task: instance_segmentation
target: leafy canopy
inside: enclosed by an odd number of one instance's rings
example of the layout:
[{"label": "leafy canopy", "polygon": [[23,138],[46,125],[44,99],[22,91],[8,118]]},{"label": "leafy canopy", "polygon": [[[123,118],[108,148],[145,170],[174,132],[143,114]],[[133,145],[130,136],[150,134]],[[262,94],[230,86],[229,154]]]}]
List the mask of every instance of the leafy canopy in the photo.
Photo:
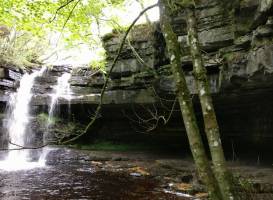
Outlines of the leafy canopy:
[{"label": "leafy canopy", "polygon": [[[124,25],[120,26],[122,19],[127,18],[120,15],[122,11],[127,11],[127,6],[134,2],[144,2],[144,0],[0,0],[0,28],[4,26],[19,33],[28,33],[28,35],[32,35],[35,40],[38,38],[45,43],[50,43],[45,49],[55,48],[55,52],[59,51],[59,48],[70,47],[70,49],[77,48],[79,49],[80,44],[87,45],[91,51],[96,51],[95,55],[91,57],[95,59],[90,64],[100,69],[105,64],[104,57],[104,52],[101,43],[100,36],[105,33],[105,29],[109,31],[113,28],[122,30]],[[33,60],[32,55],[38,57],[41,55],[34,55],[32,52],[44,53],[44,51],[30,49],[28,55],[23,54],[19,59],[19,60],[25,57],[27,61]],[[12,43],[8,46],[13,48],[16,43]],[[145,0],[145,3],[149,3],[155,0]],[[8,51],[4,51],[2,55],[7,55]],[[20,38],[22,44],[26,39]],[[24,49],[22,45],[16,49]],[[14,49],[14,56],[18,50]],[[32,40],[31,36],[26,40]],[[51,55],[51,51],[45,54]],[[10,43],[9,39],[5,42]],[[13,54],[9,53],[9,57]],[[0,31],[0,38],[1,36],[1,29]],[[61,43],[58,47],[56,46]]]},{"label": "leafy canopy", "polygon": [[[112,8],[120,6],[124,0],[0,0],[0,22],[4,25],[15,28],[19,31],[27,31],[33,33],[34,35],[42,37],[51,31],[62,32],[64,37],[69,41],[79,40],[80,41],[88,41],[93,34],[93,30],[91,30],[91,25],[100,21],[104,14],[104,9],[110,7]],[[111,21],[110,18],[104,21]]]}]

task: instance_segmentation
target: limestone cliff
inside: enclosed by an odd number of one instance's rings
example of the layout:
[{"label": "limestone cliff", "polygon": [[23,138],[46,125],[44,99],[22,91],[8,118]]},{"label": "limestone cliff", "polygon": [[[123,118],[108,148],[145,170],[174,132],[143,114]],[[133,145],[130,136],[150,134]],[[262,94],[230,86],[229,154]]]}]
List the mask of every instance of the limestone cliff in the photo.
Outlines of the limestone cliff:
[{"label": "limestone cliff", "polygon": [[[273,144],[273,94],[273,5],[272,0],[245,0],[231,6],[215,0],[201,0],[197,7],[197,11],[199,35],[205,63],[208,73],[222,135],[227,137],[226,144],[230,147],[230,141],[242,139],[253,142],[261,147],[265,143]],[[184,130],[180,114],[176,107],[172,117],[166,127],[162,125],[164,121],[160,116],[167,117],[172,105],[175,90],[164,40],[157,22],[153,27],[142,25],[135,27],[130,36],[130,44],[126,43],[119,60],[111,76],[104,100],[104,106],[100,118],[94,128],[97,136],[118,140],[122,137],[133,140],[147,138],[161,140],[165,143],[186,140],[182,137]],[[38,112],[42,110],[46,111],[45,105],[49,103],[53,85],[56,84],[57,77],[65,71],[68,72],[72,71],[71,88],[74,94],[71,103],[71,112],[74,119],[86,123],[91,115],[95,105],[99,102],[99,94],[104,82],[104,77],[102,73],[88,68],[71,69],[71,67],[55,66],[42,77],[38,79],[34,88],[35,96],[32,103]],[[193,95],[197,113],[200,111],[198,101],[195,95],[195,86],[192,75],[192,65],[187,42],[185,16],[183,10],[178,10],[172,17],[172,24],[184,53],[182,69],[184,69],[189,87]],[[20,76],[20,71],[1,67],[0,75],[1,102],[5,103],[7,99],[5,93],[15,88],[17,80]],[[107,72],[117,52],[122,35],[114,32],[103,37],[104,46],[107,52]],[[142,123],[152,117],[151,113],[156,113],[159,118],[148,125]],[[158,135],[150,135],[138,133],[152,130]],[[60,100],[61,107],[65,107],[69,103],[65,100]],[[143,61],[137,58],[136,51]],[[66,114],[61,112],[61,116]]]}]

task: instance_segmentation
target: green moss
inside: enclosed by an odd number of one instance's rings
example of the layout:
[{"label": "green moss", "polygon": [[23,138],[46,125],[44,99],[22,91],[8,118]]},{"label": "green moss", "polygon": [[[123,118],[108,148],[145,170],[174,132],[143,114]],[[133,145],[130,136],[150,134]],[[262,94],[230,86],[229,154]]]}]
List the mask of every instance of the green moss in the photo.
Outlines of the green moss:
[{"label": "green moss", "polygon": [[41,113],[37,116],[38,122],[39,124],[43,126],[50,125],[54,126],[54,128],[59,129],[61,132],[70,133],[74,132],[80,128],[78,127],[82,127],[82,125],[76,122],[72,121],[68,121],[68,122],[63,119],[56,117],[50,117],[49,119],[49,115],[46,113]]},{"label": "green moss", "polygon": [[38,122],[39,124],[43,125],[47,125],[47,124],[51,125],[56,123],[61,122],[61,119],[60,119],[56,117],[51,117],[51,119],[47,113],[41,113],[37,116]]},{"label": "green moss", "polygon": [[226,61],[230,61],[234,59],[235,58],[235,54],[233,53],[225,53],[223,56],[223,57]]},{"label": "green moss", "polygon": [[78,123],[72,122],[68,122],[67,124],[63,124],[65,125],[61,128],[63,128],[63,132],[70,133],[75,132],[76,129],[77,131],[79,124]]},{"label": "green moss", "polygon": [[230,51],[232,52],[223,52],[222,51],[221,56],[226,62],[230,62],[235,63],[240,61],[244,58],[245,54],[244,52],[234,52]]},{"label": "green moss", "polygon": [[106,42],[116,37],[120,37],[122,33],[124,33],[127,29],[129,27],[125,26],[123,26],[117,25],[119,26],[115,26],[113,30],[112,31],[112,32],[106,34],[102,37],[102,41],[105,42]]},{"label": "green moss", "polygon": [[[154,32],[154,31],[156,24],[151,24],[153,25],[147,24],[139,24],[135,26],[134,26],[130,32],[130,39],[133,43],[136,40],[147,40],[151,38]],[[112,39],[116,37],[121,37],[123,33],[125,33],[128,27],[124,27],[120,26],[121,27],[115,27],[111,33],[106,34],[102,37],[102,41],[105,43]]]},{"label": "green moss", "polygon": [[252,49],[254,49],[258,47],[265,46],[269,45],[267,44],[272,44],[273,42],[273,36],[272,38],[268,38],[264,37],[265,38],[256,38],[252,41],[251,46]]},{"label": "green moss", "polygon": [[99,70],[104,73],[106,73],[106,63],[107,65],[106,58],[106,53],[104,49],[103,49],[97,52],[97,59],[91,60],[91,63],[90,61],[89,65],[92,69]]},{"label": "green moss", "polygon": [[239,174],[234,174],[232,177],[232,181],[235,185],[235,189],[237,189],[236,193],[240,198],[241,199],[254,199],[252,195],[258,192],[255,190],[255,184],[251,178],[247,178],[243,177]]}]

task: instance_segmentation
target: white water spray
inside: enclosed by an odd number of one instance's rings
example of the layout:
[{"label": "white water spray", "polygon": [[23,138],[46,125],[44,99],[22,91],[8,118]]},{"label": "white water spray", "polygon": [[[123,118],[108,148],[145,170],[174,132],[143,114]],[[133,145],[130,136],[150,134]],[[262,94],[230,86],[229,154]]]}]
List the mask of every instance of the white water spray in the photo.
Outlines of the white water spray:
[{"label": "white water spray", "polygon": [[70,103],[72,92],[71,90],[69,81],[71,77],[71,74],[69,73],[65,73],[60,77],[59,77],[57,81],[57,85],[54,86],[53,91],[54,92],[51,96],[51,102],[49,108],[48,114],[49,114],[46,127],[47,130],[45,134],[44,135],[44,140],[47,140],[47,135],[49,132],[49,128],[52,124],[54,121],[53,119],[56,108],[56,105],[58,105],[58,101],[61,97],[62,98],[68,101],[68,112],[70,115]]},{"label": "white water spray", "polygon": [[53,117],[55,108],[59,98],[65,98],[69,103],[71,99],[71,95],[72,93],[70,88],[70,84],[69,81],[71,77],[71,74],[69,73],[65,73],[60,77],[59,77],[57,81],[57,85],[54,88],[54,92],[52,96],[51,97],[51,103],[49,109],[49,118]]},{"label": "white water spray", "polygon": [[[24,147],[28,138],[28,133],[26,132],[26,128],[29,123],[30,119],[29,114],[29,105],[33,95],[31,90],[34,84],[35,78],[42,75],[46,69],[44,66],[42,69],[31,74],[24,74],[20,82],[20,86],[16,93],[11,94],[9,102],[10,111],[8,114],[8,118],[7,129],[9,137],[9,149],[16,149],[20,148],[20,146]],[[41,167],[44,165],[44,161],[36,162],[29,162],[28,160],[30,159],[28,150],[10,150],[6,159],[6,160],[0,162],[0,169],[12,171],[10,170],[18,170],[29,169],[37,167]]]}]

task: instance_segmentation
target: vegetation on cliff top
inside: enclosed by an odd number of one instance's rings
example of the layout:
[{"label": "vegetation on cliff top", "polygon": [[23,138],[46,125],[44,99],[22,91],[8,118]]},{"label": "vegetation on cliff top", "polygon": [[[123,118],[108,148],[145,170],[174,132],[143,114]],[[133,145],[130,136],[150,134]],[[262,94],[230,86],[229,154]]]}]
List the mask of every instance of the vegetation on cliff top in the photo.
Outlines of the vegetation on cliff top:
[{"label": "vegetation on cliff top", "polygon": [[[7,62],[19,66],[32,66],[32,63],[39,63],[45,61],[51,56],[60,57],[56,55],[58,51],[68,48],[73,50],[75,55],[82,45],[91,51],[98,52],[88,56],[94,58],[90,64],[96,67],[100,67],[104,65],[104,54],[100,38],[106,31],[110,31],[113,28],[122,27],[119,23],[127,17],[120,16],[121,11],[127,8],[134,1],[114,0],[50,0],[37,0],[33,1],[25,0],[4,0],[0,2],[0,28],[8,30],[4,34],[0,29],[1,45],[1,63]],[[26,39],[17,36],[18,35],[32,35]],[[72,55],[64,55],[64,60]],[[14,38],[14,30],[18,34]],[[19,45],[25,43],[29,44],[25,46]],[[40,49],[40,45],[45,48]],[[6,50],[7,45],[9,50]],[[31,47],[26,50],[30,45]],[[36,40],[38,38],[38,44]]]}]

